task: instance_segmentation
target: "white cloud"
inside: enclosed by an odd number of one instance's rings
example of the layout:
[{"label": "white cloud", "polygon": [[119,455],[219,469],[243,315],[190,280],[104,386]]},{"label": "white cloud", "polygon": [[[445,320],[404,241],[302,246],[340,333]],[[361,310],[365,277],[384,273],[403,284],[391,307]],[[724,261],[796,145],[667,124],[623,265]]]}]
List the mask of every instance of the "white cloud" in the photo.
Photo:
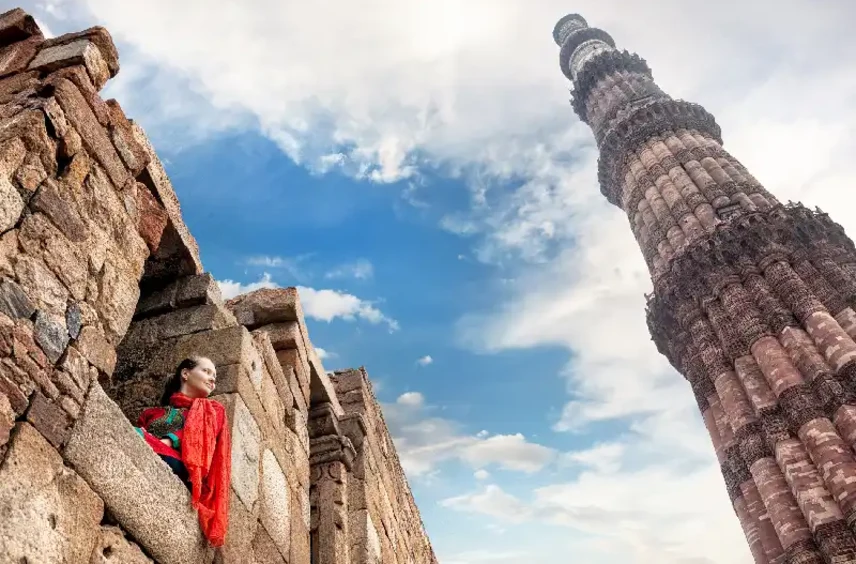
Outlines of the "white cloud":
[{"label": "white cloud", "polygon": [[475,472],[474,473],[474,478],[478,480],[482,481],[486,480],[490,478],[490,473],[484,469],[480,469]]},{"label": "white cloud", "polygon": [[223,298],[227,300],[235,297],[241,294],[247,293],[264,288],[276,288],[280,287],[272,280],[270,273],[264,273],[258,282],[244,284],[230,280],[223,280],[218,282]]},{"label": "white cloud", "polygon": [[319,347],[313,347],[320,360],[332,359],[337,357],[337,354],[335,353]]},{"label": "white cloud", "polygon": [[386,324],[392,333],[400,328],[398,322],[384,314],[370,302],[361,299],[351,294],[330,289],[320,289],[298,286],[297,288],[305,315],[318,320],[329,322],[337,318],[348,320],[362,319],[372,324]]},{"label": "white cloud", "polygon": [[523,434],[505,435],[492,435],[485,430],[473,435],[462,431],[460,424],[452,420],[431,415],[435,408],[425,404],[423,395],[416,392],[409,392],[400,396],[395,404],[382,404],[384,416],[388,424],[403,466],[408,476],[425,476],[436,470],[441,464],[452,461],[462,462],[479,471],[493,465],[505,470],[531,474],[542,470],[555,459],[557,454],[553,449],[527,441]]},{"label": "white cloud", "polygon": [[365,259],[360,259],[352,263],[341,265],[326,273],[325,277],[329,279],[344,278],[354,278],[360,280],[366,280],[374,277],[374,271],[372,263]]},{"label": "white cloud", "polygon": [[399,404],[407,406],[416,407],[423,405],[424,401],[424,398],[422,394],[417,392],[408,392],[403,394],[398,397],[397,402]]},{"label": "white cloud", "polygon": [[522,522],[531,518],[532,509],[515,497],[506,493],[498,486],[491,484],[486,486],[482,492],[464,495],[446,499],[441,502],[442,506],[464,511],[478,513],[513,522]]},{"label": "white cloud", "polygon": [[626,450],[626,444],[615,442],[599,444],[587,450],[577,451],[567,453],[562,456],[562,463],[571,466],[580,466],[587,467],[602,472],[616,472],[620,467],[621,460]]},{"label": "white cloud", "polygon": [[283,271],[296,280],[303,280],[307,278],[307,274],[304,267],[305,260],[312,255],[302,255],[295,257],[267,256],[257,256],[248,258],[246,263],[251,266],[258,266],[270,269],[275,269]]},{"label": "white cloud", "polygon": [[433,358],[429,355],[425,355],[417,360],[416,363],[421,366],[427,366],[433,363]]}]

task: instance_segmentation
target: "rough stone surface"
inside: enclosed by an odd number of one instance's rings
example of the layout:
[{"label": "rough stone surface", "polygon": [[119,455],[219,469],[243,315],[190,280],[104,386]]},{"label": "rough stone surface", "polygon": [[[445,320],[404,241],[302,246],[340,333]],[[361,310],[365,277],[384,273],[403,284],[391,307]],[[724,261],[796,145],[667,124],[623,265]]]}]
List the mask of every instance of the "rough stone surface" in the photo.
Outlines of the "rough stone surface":
[{"label": "rough stone surface", "polygon": [[283,557],[288,558],[290,547],[290,492],[287,480],[272,451],[266,450],[262,456],[261,506],[260,520],[270,538]]},{"label": "rough stone surface", "polygon": [[35,22],[34,18],[19,8],[16,8],[0,14],[0,45],[4,46],[21,41],[33,36],[38,38],[42,38],[43,34]]},{"label": "rough stone surface", "polygon": [[69,415],[63,410],[59,404],[48,399],[37,391],[31,401],[26,420],[36,429],[56,448],[60,448],[66,441],[71,430],[72,421]]},{"label": "rough stone surface", "polygon": [[15,187],[9,179],[0,175],[0,233],[4,232],[14,227],[18,221],[25,206],[25,202]]},{"label": "rough stone surface", "polygon": [[61,457],[46,439],[31,425],[23,423],[17,426],[8,452],[0,470],[0,545],[0,553],[4,562],[88,562],[97,540],[104,508],[100,499],[76,473],[64,465]]},{"label": "rough stone surface", "polygon": [[196,513],[190,506],[189,492],[139,436],[119,409],[96,383],[92,387],[79,419],[74,427],[64,453],[66,459],[104,501],[106,507],[124,529],[150,554],[160,563],[209,563],[213,557],[199,529]]},{"label": "rough stone surface", "polygon": [[139,546],[126,538],[120,527],[113,526],[103,526],[101,530],[94,550],[88,564],[155,564],[152,560],[146,556]]},{"label": "rough stone surface", "polygon": [[254,512],[259,493],[260,480],[261,434],[257,423],[241,398],[238,394],[216,396],[217,400],[224,404],[229,418],[233,438],[232,451],[232,487],[247,511]]},{"label": "rough stone surface", "polygon": [[116,363],[116,355],[115,350],[112,345],[108,342],[103,333],[93,326],[85,326],[81,330],[76,343],[77,348],[84,357],[96,367],[106,374],[112,373]]},{"label": "rough stone surface", "polygon": [[15,282],[7,278],[4,278],[0,280],[0,312],[12,318],[30,318],[36,309],[24,290]]},{"label": "rough stone surface", "polygon": [[105,61],[98,48],[95,44],[85,39],[79,39],[69,43],[50,46],[42,49],[29,66],[29,70],[40,70],[46,72],[51,72],[61,68],[78,65],[84,65],[96,88],[100,89],[110,78],[110,72]]},{"label": "rough stone surface", "polygon": [[34,331],[35,340],[40,346],[51,363],[56,363],[62,355],[70,339],[68,332],[62,319],[53,319],[48,315],[38,311],[36,317]]}]

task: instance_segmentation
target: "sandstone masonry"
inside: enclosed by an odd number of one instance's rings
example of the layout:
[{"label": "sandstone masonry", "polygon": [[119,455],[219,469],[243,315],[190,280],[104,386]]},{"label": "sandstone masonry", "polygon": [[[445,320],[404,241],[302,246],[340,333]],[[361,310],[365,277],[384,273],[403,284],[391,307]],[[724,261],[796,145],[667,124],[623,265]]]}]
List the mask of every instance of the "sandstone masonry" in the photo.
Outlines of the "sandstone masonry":
[{"label": "sandstone masonry", "polygon": [[671,98],[658,87],[646,62],[635,54],[617,50],[609,33],[590,27],[580,15],[568,15],[558,22],[552,35],[559,46],[561,70],[574,85],[572,108],[592,129],[600,151],[599,176],[603,196],[625,212],[652,277],[654,292],[649,298],[647,316],[652,337],[658,349],[689,382],[710,435],[728,493],[756,563],[856,563],[856,323],[856,246],[825,213],[795,204],[783,205],[722,147],[721,133],[712,115],[699,105]]},{"label": "sandstone masonry", "polygon": [[[97,28],[46,40],[32,18],[18,8],[0,15],[0,563],[86,563],[427,564],[437,563],[366,373],[362,368],[328,375],[310,341],[296,289],[261,290],[224,303],[214,279],[203,270],[196,242],[183,222],[178,200],[161,163],[141,127],[126,117],[116,100],[103,101],[97,92],[119,71],[118,54],[107,30]],[[215,398],[226,407],[233,439],[231,519],[225,547],[212,551],[202,536],[185,487],[131,428],[142,408],[156,404],[164,381],[180,359],[191,353],[210,357],[219,371]]]}]

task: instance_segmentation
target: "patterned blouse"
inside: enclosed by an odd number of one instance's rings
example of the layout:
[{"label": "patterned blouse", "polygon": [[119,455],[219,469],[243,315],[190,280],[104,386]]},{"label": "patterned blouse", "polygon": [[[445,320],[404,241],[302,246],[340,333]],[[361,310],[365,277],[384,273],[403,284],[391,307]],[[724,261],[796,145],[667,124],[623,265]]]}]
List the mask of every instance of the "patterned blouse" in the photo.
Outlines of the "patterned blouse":
[{"label": "patterned blouse", "polygon": [[[170,406],[164,406],[145,409],[138,419],[138,431],[156,453],[174,458],[181,459],[180,452],[186,413],[187,409],[178,408]],[[165,445],[160,439],[169,439],[171,446]]]}]

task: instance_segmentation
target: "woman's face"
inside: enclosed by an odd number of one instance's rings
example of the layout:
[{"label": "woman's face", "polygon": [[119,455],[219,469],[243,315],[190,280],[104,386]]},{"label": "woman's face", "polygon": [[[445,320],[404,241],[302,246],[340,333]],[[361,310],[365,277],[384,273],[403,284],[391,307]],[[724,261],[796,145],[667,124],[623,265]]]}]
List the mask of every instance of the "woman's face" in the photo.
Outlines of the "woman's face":
[{"label": "woman's face", "polygon": [[184,369],[182,372],[182,393],[190,397],[197,398],[202,398],[207,397],[212,393],[215,388],[216,378],[216,369],[213,363],[207,358],[201,357],[198,362],[197,366],[192,369]]}]

